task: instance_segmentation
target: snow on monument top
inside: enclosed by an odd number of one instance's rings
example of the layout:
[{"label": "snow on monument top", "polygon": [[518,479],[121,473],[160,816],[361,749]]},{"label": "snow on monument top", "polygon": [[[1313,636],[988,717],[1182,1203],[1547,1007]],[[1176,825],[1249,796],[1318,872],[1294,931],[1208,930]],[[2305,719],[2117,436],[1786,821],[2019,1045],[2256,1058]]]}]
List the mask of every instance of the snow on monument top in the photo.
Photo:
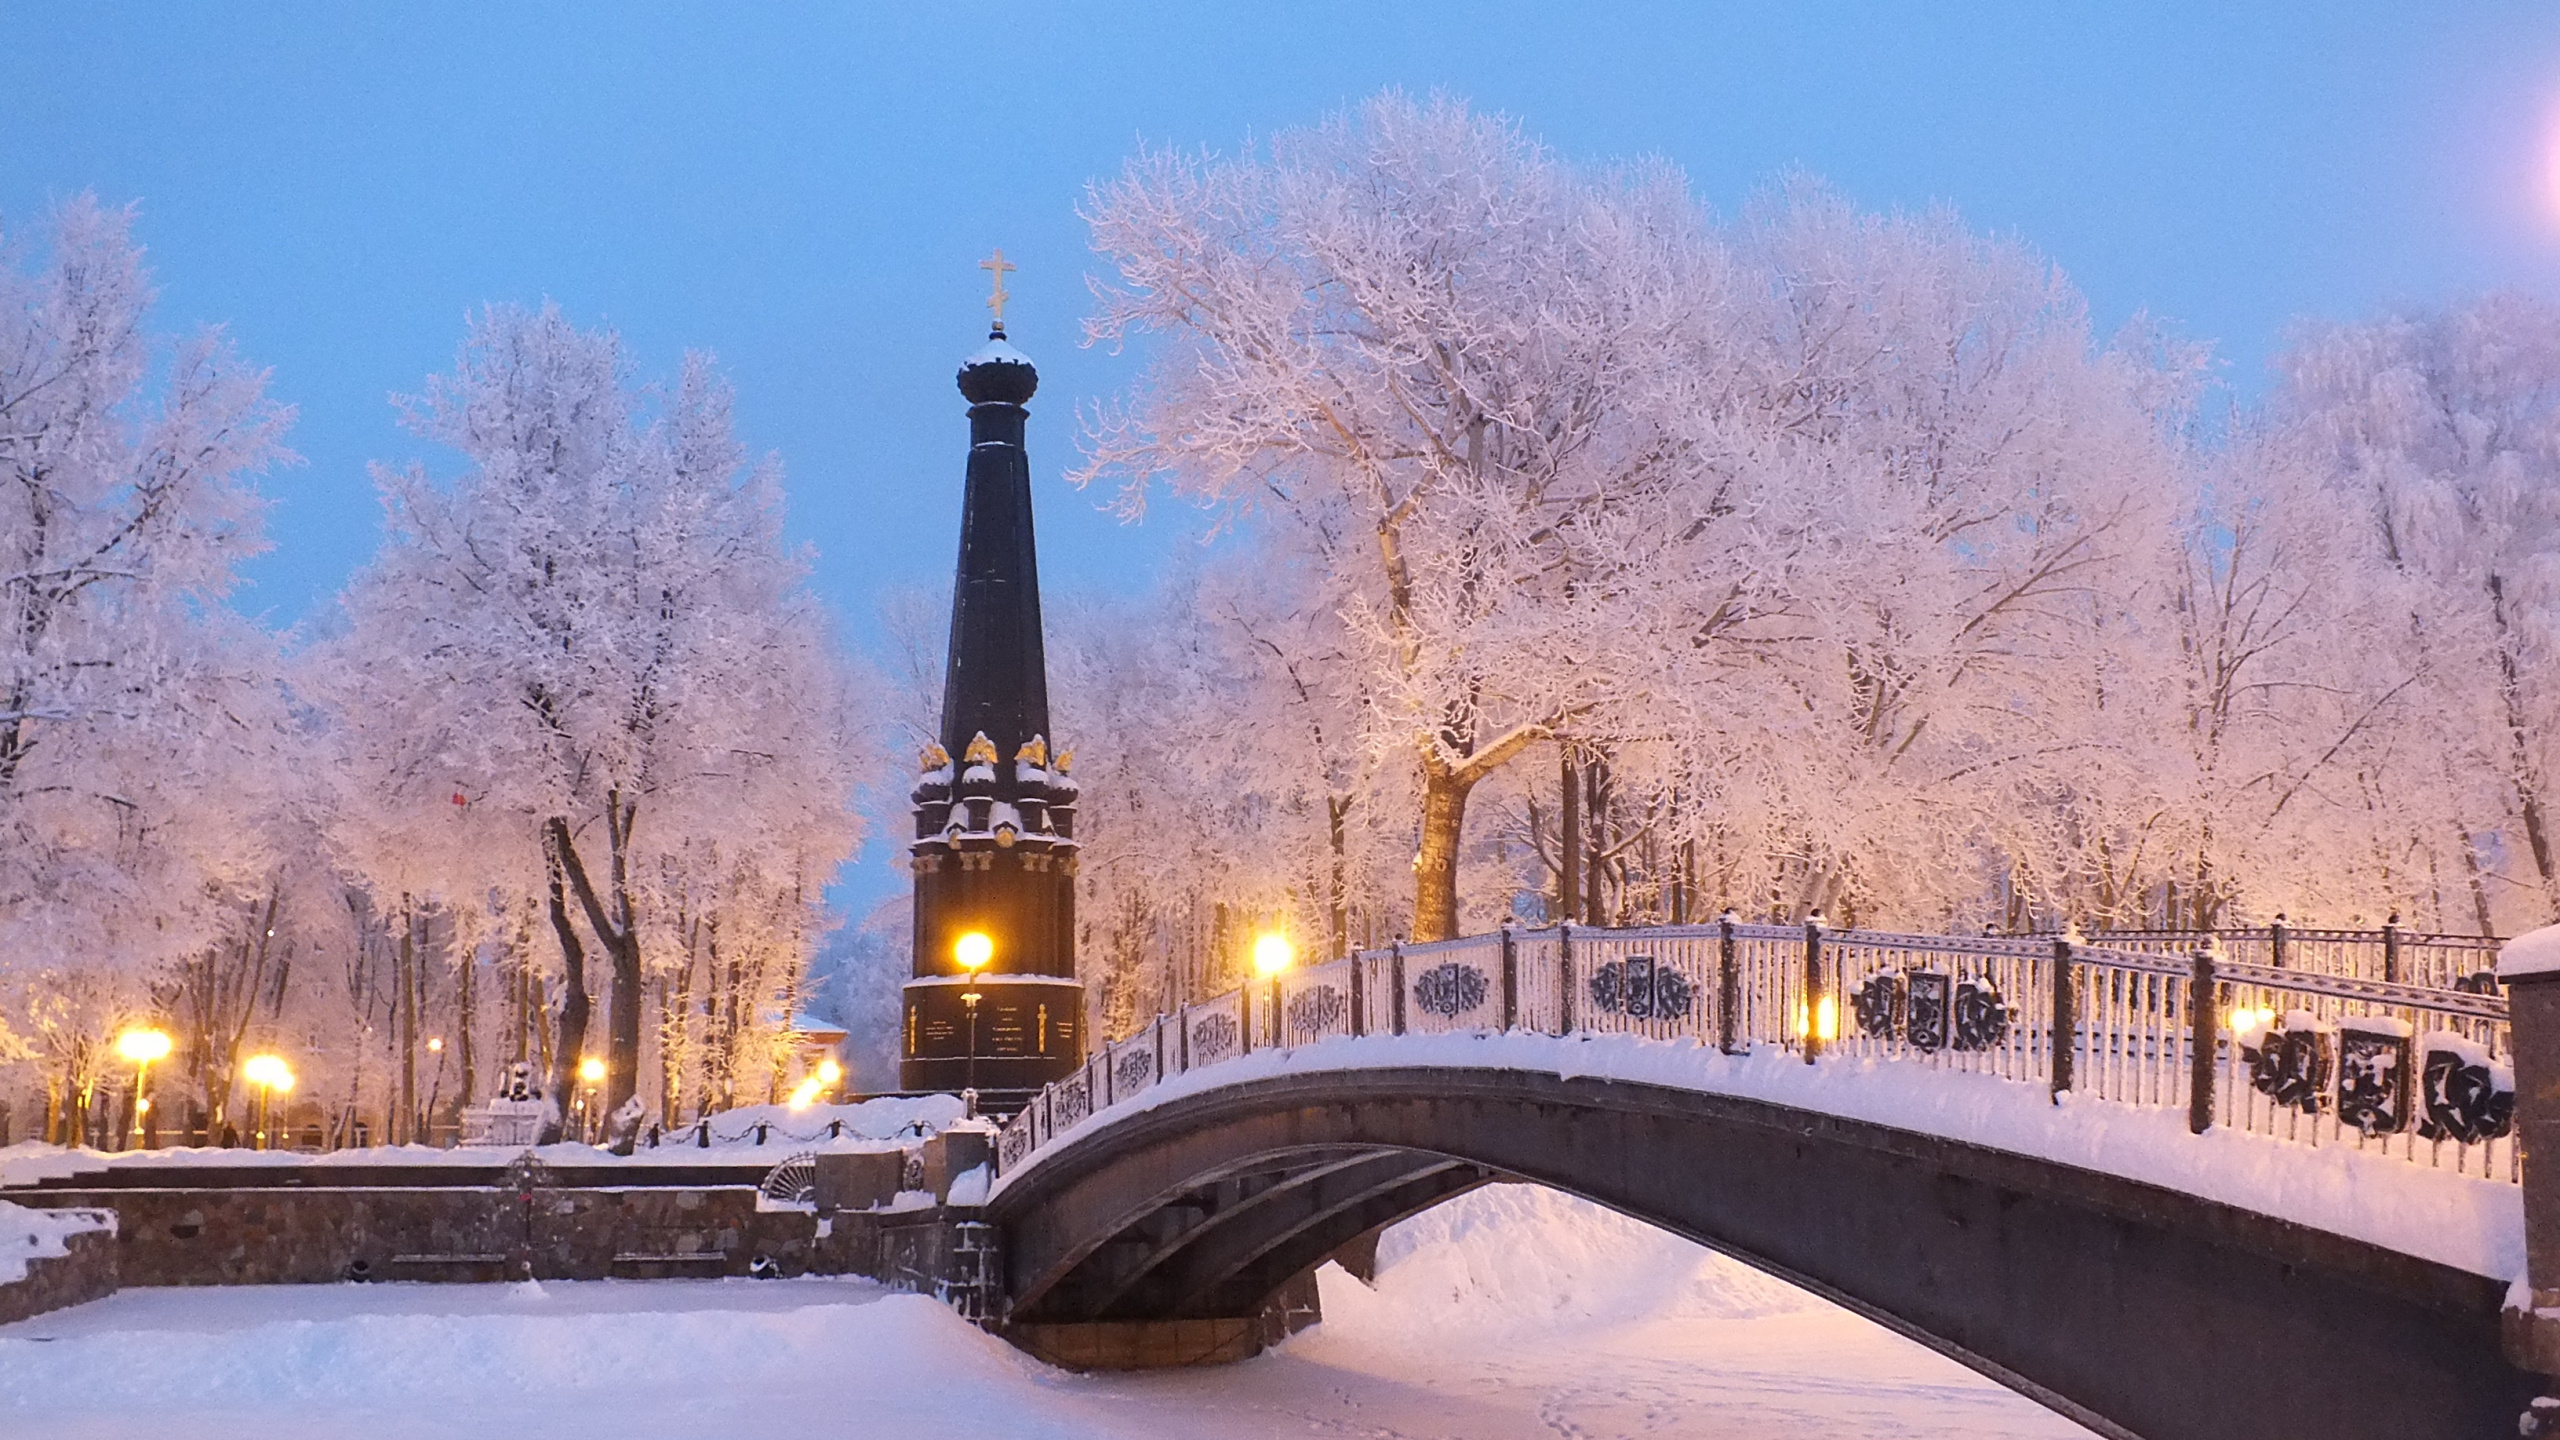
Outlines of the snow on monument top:
[{"label": "snow on monument top", "polygon": [[987,343],[963,362],[956,379],[960,389],[972,405],[990,403],[1025,404],[1037,390],[1038,374],[1030,359],[1008,342],[1000,329],[991,334]]},{"label": "snow on monument top", "polygon": [[1030,359],[1001,335],[995,335],[983,347],[964,360],[962,368],[968,369],[991,364],[1007,363],[1032,366]]},{"label": "snow on monument top", "polygon": [[2500,948],[2496,972],[2501,981],[2517,977],[2560,973],[2560,924],[2529,931],[2512,939]]}]

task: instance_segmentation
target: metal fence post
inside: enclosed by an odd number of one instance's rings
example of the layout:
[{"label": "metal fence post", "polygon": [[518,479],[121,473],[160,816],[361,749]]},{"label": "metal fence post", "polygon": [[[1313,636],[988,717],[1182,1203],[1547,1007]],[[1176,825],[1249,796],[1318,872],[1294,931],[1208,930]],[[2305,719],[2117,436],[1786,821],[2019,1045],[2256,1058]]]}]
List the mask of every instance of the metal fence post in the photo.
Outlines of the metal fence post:
[{"label": "metal fence post", "polygon": [[1191,1066],[1189,1038],[1192,1029],[1188,1022],[1189,1003],[1186,999],[1178,1008],[1175,1017],[1177,1028],[1177,1056],[1180,1073],[1187,1073]]},{"label": "metal fence post", "polygon": [[1366,1008],[1366,953],[1355,949],[1350,956],[1349,984],[1350,1004],[1350,1033],[1355,1037],[1365,1036],[1368,1032]]},{"label": "metal fence post", "polygon": [[1818,911],[1805,921],[1804,1019],[1801,1040],[1805,1064],[1812,1065],[1817,1061],[1822,1047],[1821,1030],[1821,1004],[1823,997],[1821,966],[1821,922]]},{"label": "metal fence post", "polygon": [[1575,1026],[1574,981],[1570,934],[1571,922],[1560,921],[1558,927],[1559,1024],[1558,1032],[1560,1036],[1573,1034]]},{"label": "metal fence post", "polygon": [[2077,1038],[2076,979],[2072,943],[2066,936],[2054,940],[2052,971],[2053,997],[2050,1040],[2050,1093],[2056,1103],[2073,1088]]},{"label": "metal fence post", "polygon": [[1390,943],[1390,977],[1393,987],[1391,1003],[1391,1034],[1401,1036],[1406,1031],[1406,978],[1400,938]]},{"label": "metal fence post", "polygon": [[1501,1029],[1507,1033],[1516,1027],[1518,1003],[1518,984],[1515,928],[1511,919],[1506,916],[1500,928],[1501,1004]]},{"label": "metal fence post", "polygon": [[2278,969],[2287,968],[2286,949],[2287,927],[2285,913],[2279,912],[2274,916],[2269,928],[2271,966]]},{"label": "metal fence post", "polygon": [[2203,1134],[2213,1126],[2216,1028],[2218,1009],[2213,948],[2210,938],[2195,951],[2189,990],[2191,1045],[2190,1107],[2189,1122],[2191,1133]]},{"label": "metal fence post", "polygon": [[2395,983],[2400,979],[2399,933],[2400,913],[2395,909],[2389,913],[2382,930],[2383,962],[2383,980]]},{"label": "metal fence post", "polygon": [[1719,1012],[1719,1048],[1722,1053],[1731,1054],[1736,1052],[1739,1028],[1740,983],[1735,913],[1729,909],[1719,916],[1720,939]]},{"label": "metal fence post", "polygon": [[1239,1010],[1239,1024],[1238,1055],[1249,1054],[1252,1048],[1252,985],[1249,980],[1240,983],[1237,990]]}]

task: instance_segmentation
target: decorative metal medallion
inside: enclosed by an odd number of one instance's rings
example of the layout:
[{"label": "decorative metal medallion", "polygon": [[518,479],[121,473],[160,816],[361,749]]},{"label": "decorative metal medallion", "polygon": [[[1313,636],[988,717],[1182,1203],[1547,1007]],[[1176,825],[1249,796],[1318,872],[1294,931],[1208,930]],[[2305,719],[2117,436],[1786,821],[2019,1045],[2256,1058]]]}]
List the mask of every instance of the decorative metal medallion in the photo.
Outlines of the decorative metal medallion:
[{"label": "decorative metal medallion", "polygon": [[1237,1052],[1240,1030],[1235,1016],[1223,1013],[1211,1013],[1193,1021],[1190,1042],[1190,1063],[1196,1066],[1221,1060]]},{"label": "decorative metal medallion", "polygon": [[1113,1063],[1112,1075],[1114,1095],[1128,1094],[1144,1088],[1154,1078],[1155,1060],[1151,1049],[1131,1048],[1117,1057]]},{"label": "decorative metal medallion", "polygon": [[2411,1040],[2405,1026],[2348,1020],[2340,1023],[2337,1097],[2339,1122],[2370,1136],[2400,1132],[2408,1124],[2411,1106]]},{"label": "decorative metal medallion", "polygon": [[1905,994],[1901,978],[1891,973],[1879,973],[1869,977],[1851,997],[1851,1008],[1858,1027],[1865,1032],[1889,1040],[1899,1035],[1904,1024]]},{"label": "decorative metal medallion", "polygon": [[2425,1036],[2417,1132],[2422,1138],[2478,1144],[2505,1137],[2512,1130],[2515,1098],[2512,1070],[2489,1059],[2486,1049],[2456,1035],[2440,1032]]},{"label": "decorative metal medallion", "polygon": [[1950,1035],[1953,981],[1947,973],[1930,970],[1912,970],[1906,976],[1905,1038],[1911,1046],[1924,1052],[1935,1052],[1948,1046]]},{"label": "decorative metal medallion", "polygon": [[2280,1021],[2263,1029],[2255,1046],[2242,1043],[2241,1058],[2248,1066],[2252,1086],[2277,1104],[2294,1108],[2305,1114],[2317,1114],[2327,1109],[2330,1102],[2328,1084],[2336,1054],[2332,1032],[2316,1024],[2292,1025]]},{"label": "decorative metal medallion", "polygon": [[1955,990],[1953,1044],[1957,1050],[1976,1051],[1994,1048],[2006,1039],[2013,1014],[1997,989],[1985,979],[1966,979],[1958,983]]},{"label": "decorative metal medallion", "polygon": [[1488,981],[1480,969],[1456,962],[1446,962],[1419,973],[1412,982],[1413,1002],[1427,1013],[1448,1017],[1463,1014],[1482,1006],[1488,994]]},{"label": "decorative metal medallion", "polygon": [[1287,999],[1284,1013],[1289,1031],[1293,1038],[1314,1039],[1339,1030],[1347,1013],[1347,1001],[1342,989],[1329,985],[1318,985]]},{"label": "decorative metal medallion", "polygon": [[1679,1019],[1686,1016],[1694,1004],[1696,987],[1684,973],[1649,956],[1629,956],[1622,962],[1605,962],[1592,973],[1588,987],[1594,1006],[1605,1013],[1622,1013],[1631,1018]]},{"label": "decorative metal medallion", "polygon": [[1093,1112],[1092,1094],[1084,1073],[1080,1072],[1073,1077],[1057,1084],[1054,1103],[1055,1123],[1062,1128],[1078,1123]]},{"label": "decorative metal medallion", "polygon": [[1010,1172],[1031,1150],[1031,1128],[1026,1116],[1018,1116],[999,1133],[998,1152],[1000,1169]]}]

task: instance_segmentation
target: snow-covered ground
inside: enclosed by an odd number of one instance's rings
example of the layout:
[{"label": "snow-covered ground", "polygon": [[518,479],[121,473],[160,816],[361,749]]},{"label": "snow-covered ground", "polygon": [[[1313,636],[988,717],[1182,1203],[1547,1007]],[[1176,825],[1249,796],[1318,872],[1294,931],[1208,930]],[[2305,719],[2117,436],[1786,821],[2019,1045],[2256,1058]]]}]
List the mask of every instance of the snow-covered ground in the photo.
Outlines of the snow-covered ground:
[{"label": "snow-covered ground", "polygon": [[12,1440],[181,1434],[193,1440],[512,1435],[627,1440],[751,1436],[1230,1440],[1330,1434],[1392,1440],[1524,1440],[1528,1437],[2072,1437],[2086,1432],[1906,1340],[1687,1243],[1551,1192],[1509,1185],[1464,1196],[1388,1233],[1375,1291],[1329,1267],[1321,1276],[1327,1321],[1269,1356],[1214,1370],[1083,1376],[1044,1369],[929,1300],[839,1280],[602,1282],[513,1286],[365,1285],[137,1291],[0,1329],[0,1433]]}]

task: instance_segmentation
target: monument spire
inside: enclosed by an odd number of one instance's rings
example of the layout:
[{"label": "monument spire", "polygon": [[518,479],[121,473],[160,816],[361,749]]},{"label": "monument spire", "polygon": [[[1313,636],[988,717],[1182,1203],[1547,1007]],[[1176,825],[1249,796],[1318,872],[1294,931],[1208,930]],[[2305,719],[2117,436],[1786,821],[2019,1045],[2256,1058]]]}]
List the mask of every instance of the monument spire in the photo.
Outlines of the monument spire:
[{"label": "monument spire", "polygon": [[1026,431],[1027,403],[1037,390],[1037,369],[1003,335],[1004,275],[1015,269],[999,251],[982,265],[994,278],[990,340],[958,370],[970,428],[939,741],[924,752],[913,797],[916,828],[910,854],[915,886],[913,975],[907,987],[901,1088],[1025,1092],[1080,1065],[1082,989],[1074,977],[1075,785],[1050,727]]}]

